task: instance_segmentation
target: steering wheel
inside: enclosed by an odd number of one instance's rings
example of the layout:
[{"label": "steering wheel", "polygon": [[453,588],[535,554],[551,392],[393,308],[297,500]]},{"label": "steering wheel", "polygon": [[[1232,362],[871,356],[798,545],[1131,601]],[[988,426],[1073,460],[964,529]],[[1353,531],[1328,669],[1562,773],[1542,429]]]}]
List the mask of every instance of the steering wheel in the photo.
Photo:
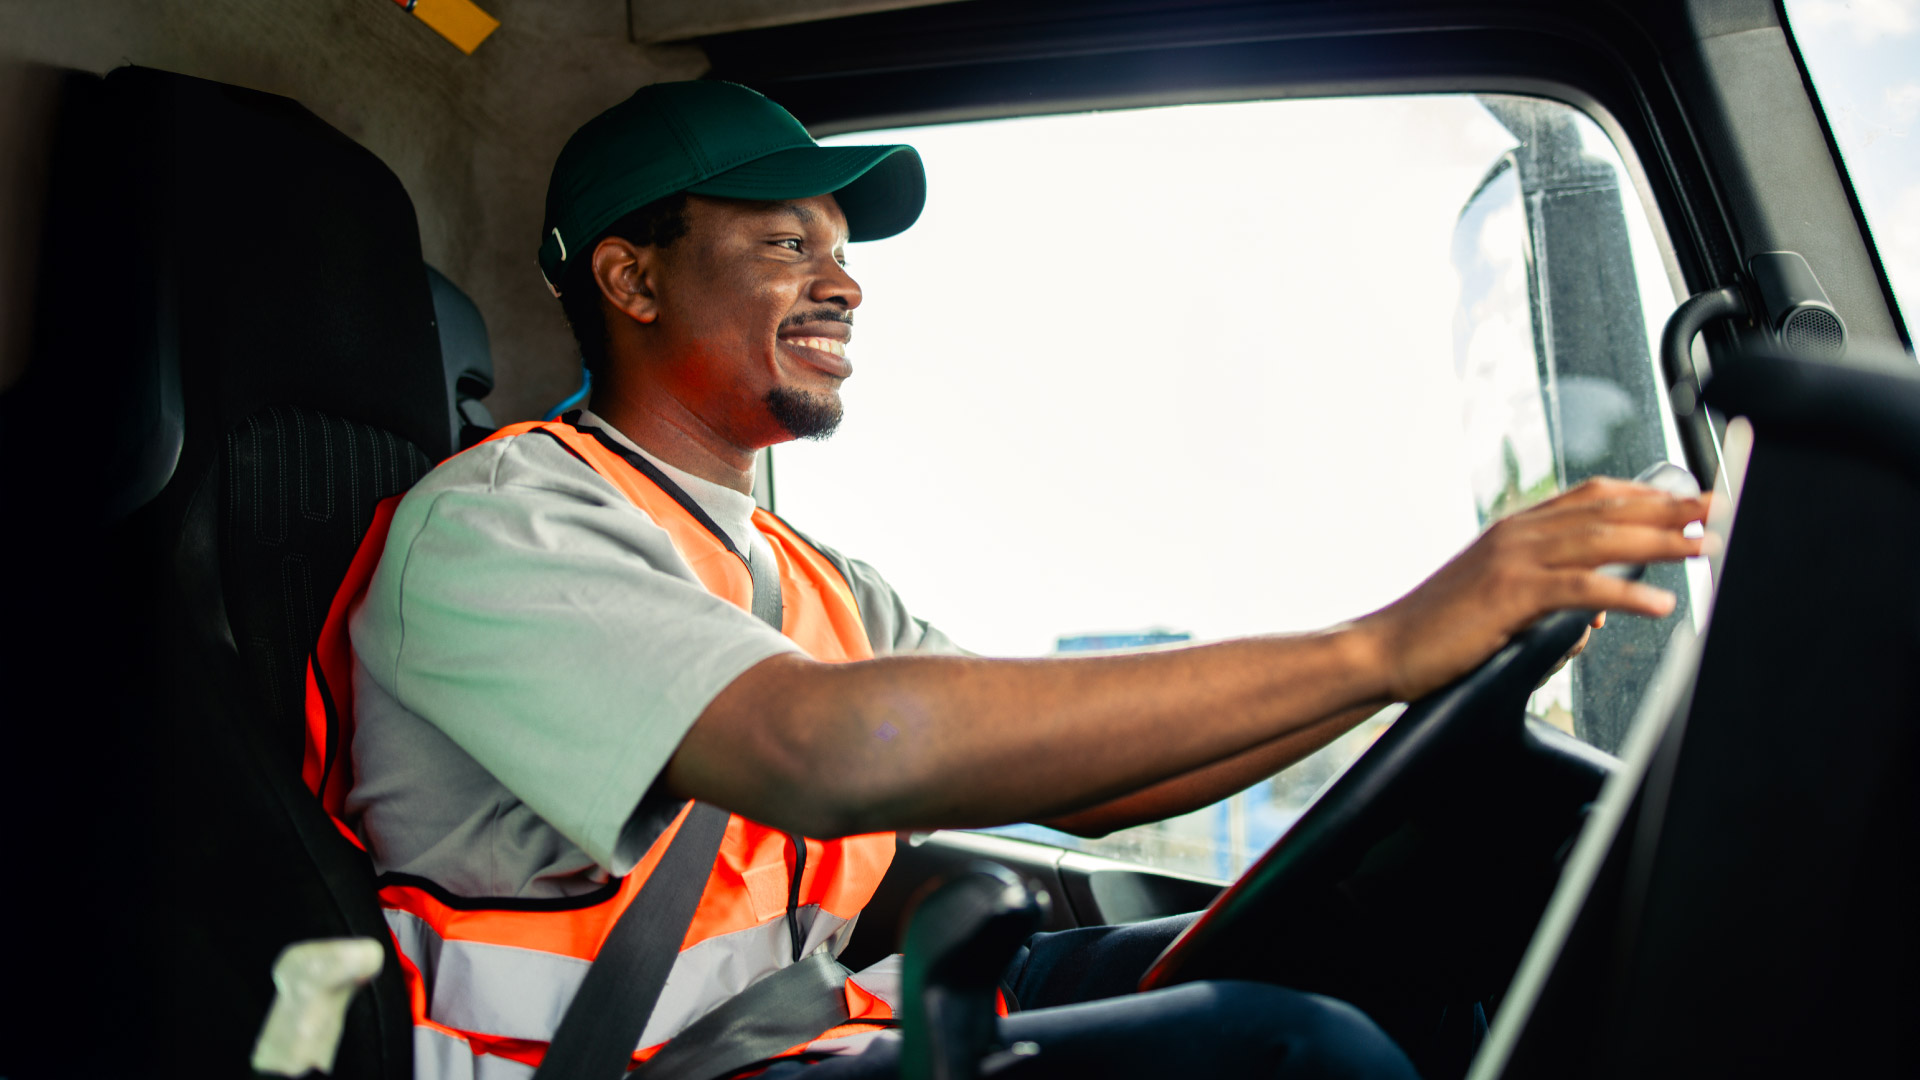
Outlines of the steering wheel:
[{"label": "steering wheel", "polygon": [[[1525,713],[1525,702],[1542,679],[1579,639],[1595,613],[1565,610],[1538,620],[1469,674],[1413,703],[1343,775],[1157,959],[1140,983],[1143,990],[1203,979],[1250,978],[1341,998],[1373,1014],[1418,1001],[1440,1005],[1491,1000],[1508,982],[1557,877],[1559,863],[1615,760]],[[1662,462],[1635,479],[1675,494],[1698,495],[1699,488],[1687,470]],[[1603,571],[1635,581],[1645,574],[1645,564],[1620,564]]]}]

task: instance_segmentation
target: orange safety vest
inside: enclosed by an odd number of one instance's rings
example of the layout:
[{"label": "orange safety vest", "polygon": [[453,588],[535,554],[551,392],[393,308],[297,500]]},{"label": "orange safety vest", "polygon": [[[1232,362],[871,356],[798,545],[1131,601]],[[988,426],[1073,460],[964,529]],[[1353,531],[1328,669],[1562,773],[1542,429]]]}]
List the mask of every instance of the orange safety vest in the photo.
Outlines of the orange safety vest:
[{"label": "orange safety vest", "polygon": [[[538,1065],[591,960],[661,858],[688,814],[684,808],[628,875],[599,892],[570,902],[467,900],[413,884],[386,884],[378,894],[397,946],[414,1019],[415,1075],[420,1080],[526,1076]],[[643,1062],[696,1019],[746,987],[794,961],[786,919],[790,902],[817,907],[814,940],[824,918],[831,927],[851,922],[870,900],[890,864],[896,840],[890,832],[825,841],[806,839],[802,882],[792,891],[788,834],[734,814],[664,991],[633,1058]],[[349,840],[365,848],[342,815],[351,780],[345,764],[352,734],[350,614],[363,596],[383,551],[399,495],[383,500],[329,610],[307,678],[304,778]],[[752,522],[775,552],[783,595],[782,631],[817,661],[846,662],[873,657],[852,588],[832,563],[772,514],[756,509]],[[544,430],[559,440],[659,524],[708,591],[751,611],[752,581],[744,560],[651,479],[593,437],[561,422],[528,422],[503,427],[491,439]],[[895,1016],[888,987],[878,981],[870,990],[849,979],[844,988],[850,1020],[792,1048],[791,1053],[873,1029]]]}]

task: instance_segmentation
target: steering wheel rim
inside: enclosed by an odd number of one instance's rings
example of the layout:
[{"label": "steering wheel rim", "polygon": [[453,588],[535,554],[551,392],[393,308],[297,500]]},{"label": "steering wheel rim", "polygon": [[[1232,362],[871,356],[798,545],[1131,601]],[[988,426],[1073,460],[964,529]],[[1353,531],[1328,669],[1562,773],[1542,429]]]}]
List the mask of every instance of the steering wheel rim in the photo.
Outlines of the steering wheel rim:
[{"label": "steering wheel rim", "polygon": [[1543,674],[1571,649],[1595,614],[1589,611],[1566,611],[1547,616],[1509,642],[1473,672],[1413,703],[1240,878],[1228,886],[1187,930],[1173,941],[1149,969],[1139,985],[1143,991],[1217,976],[1204,951],[1233,937],[1244,923],[1265,919],[1277,895],[1331,887],[1362,847],[1384,828],[1419,779],[1458,755],[1504,734]]},{"label": "steering wheel rim", "polygon": [[[1437,771],[1482,747],[1516,739],[1525,723],[1525,702],[1544,676],[1580,640],[1595,611],[1561,611],[1541,618],[1464,676],[1414,702],[1304,813],[1241,877],[1222,891],[1193,924],[1165,949],[1141,980],[1140,989],[1149,990],[1202,979],[1244,977],[1234,942],[1272,925],[1275,911],[1311,911],[1315,895],[1331,890],[1404,815],[1409,801],[1424,790]],[[1635,479],[1678,494],[1699,492],[1691,473],[1663,461]],[[1607,566],[1606,572],[1634,581],[1645,575],[1645,564]]]}]

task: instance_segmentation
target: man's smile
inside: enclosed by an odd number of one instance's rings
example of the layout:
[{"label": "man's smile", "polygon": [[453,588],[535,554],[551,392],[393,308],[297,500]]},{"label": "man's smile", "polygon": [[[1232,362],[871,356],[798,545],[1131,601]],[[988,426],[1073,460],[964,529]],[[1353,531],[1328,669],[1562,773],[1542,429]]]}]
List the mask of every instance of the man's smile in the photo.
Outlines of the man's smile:
[{"label": "man's smile", "polygon": [[830,352],[836,356],[844,358],[846,354],[845,344],[836,340],[820,337],[803,337],[805,338],[790,339],[790,343],[802,347]]},{"label": "man's smile", "polygon": [[844,337],[819,335],[783,336],[779,340],[801,361],[821,372],[839,379],[850,377],[853,369],[847,358],[847,341]]}]

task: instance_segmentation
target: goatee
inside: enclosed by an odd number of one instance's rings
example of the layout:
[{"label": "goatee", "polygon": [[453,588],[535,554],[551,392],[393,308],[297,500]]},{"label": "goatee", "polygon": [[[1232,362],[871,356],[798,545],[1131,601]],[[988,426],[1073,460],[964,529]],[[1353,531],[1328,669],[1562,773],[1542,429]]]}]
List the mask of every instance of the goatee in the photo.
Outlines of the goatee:
[{"label": "goatee", "polygon": [[776,387],[768,392],[765,400],[773,416],[797,439],[825,440],[833,434],[843,418],[843,407],[837,396],[802,392],[783,387]]}]

